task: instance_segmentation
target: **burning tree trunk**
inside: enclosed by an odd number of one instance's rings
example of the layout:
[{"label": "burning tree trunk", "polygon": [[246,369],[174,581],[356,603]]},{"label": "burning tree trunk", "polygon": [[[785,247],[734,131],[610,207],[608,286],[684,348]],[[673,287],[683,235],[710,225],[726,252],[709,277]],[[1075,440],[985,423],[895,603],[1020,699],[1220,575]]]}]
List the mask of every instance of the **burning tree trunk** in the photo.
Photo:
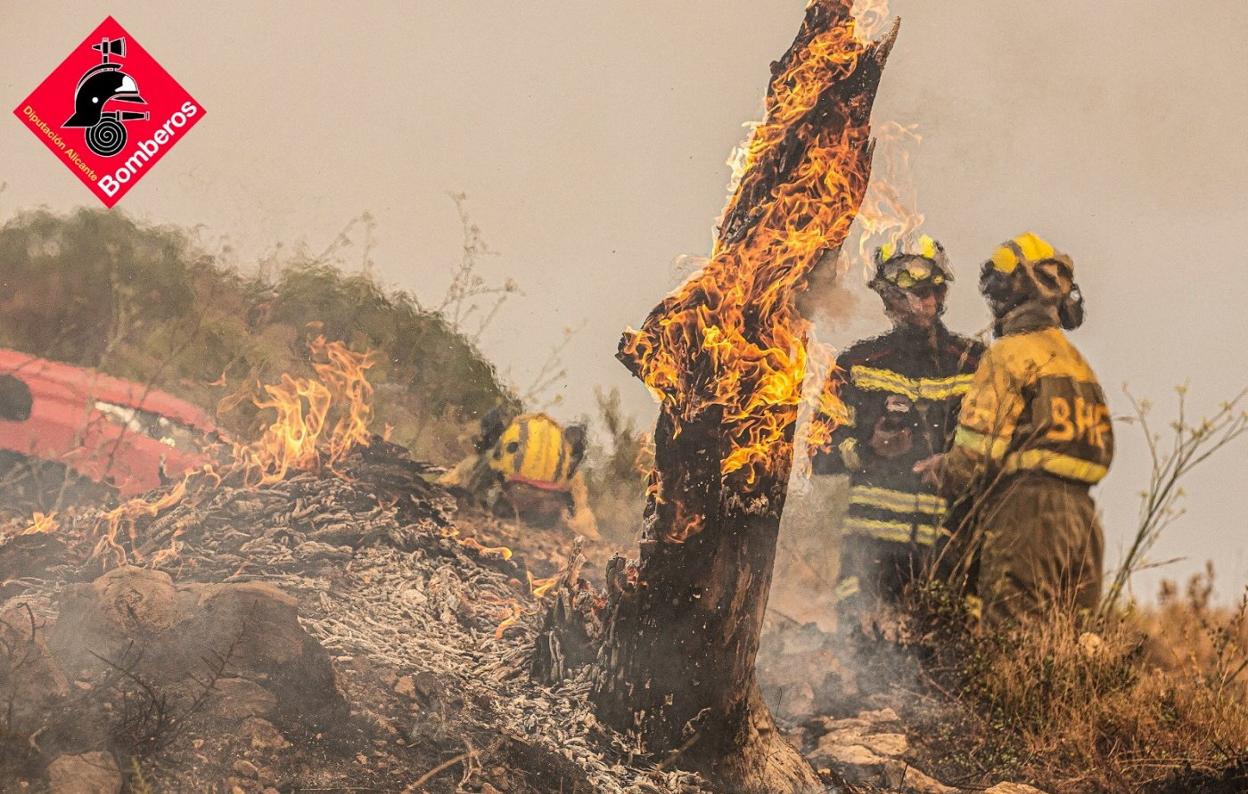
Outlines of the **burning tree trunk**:
[{"label": "burning tree trunk", "polygon": [[[609,600],[606,631],[593,698],[600,718],[619,729],[636,733],[646,748],[683,767],[699,769],[732,791],[802,791],[820,788],[811,768],[780,738],[754,681],[754,665],[771,577],[807,357],[804,323],[793,302],[820,256],[843,243],[867,186],[872,150],[868,119],[881,72],[897,28],[879,45],[858,38],[847,0],[814,0],[793,45],[773,66],[764,122],[753,133],[744,170],[722,218],[713,258],[622,340],[619,358],[660,397],[661,412],[656,431],[656,460],[639,563],[613,559],[608,571]],[[822,416],[842,415],[833,395],[820,395]],[[818,442],[830,428],[814,430]]]}]

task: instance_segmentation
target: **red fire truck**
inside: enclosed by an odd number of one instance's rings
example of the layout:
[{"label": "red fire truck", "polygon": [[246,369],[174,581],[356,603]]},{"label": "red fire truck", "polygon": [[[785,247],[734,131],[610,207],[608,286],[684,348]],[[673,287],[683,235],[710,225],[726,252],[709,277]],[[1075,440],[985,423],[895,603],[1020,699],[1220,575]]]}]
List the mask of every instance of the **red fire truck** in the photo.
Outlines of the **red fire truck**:
[{"label": "red fire truck", "polygon": [[16,351],[0,349],[0,456],[9,468],[19,460],[52,463],[66,468],[74,475],[112,488],[124,497],[144,492],[213,460],[212,448],[220,441],[220,433],[210,417],[196,406],[164,392],[88,369],[34,357]]}]

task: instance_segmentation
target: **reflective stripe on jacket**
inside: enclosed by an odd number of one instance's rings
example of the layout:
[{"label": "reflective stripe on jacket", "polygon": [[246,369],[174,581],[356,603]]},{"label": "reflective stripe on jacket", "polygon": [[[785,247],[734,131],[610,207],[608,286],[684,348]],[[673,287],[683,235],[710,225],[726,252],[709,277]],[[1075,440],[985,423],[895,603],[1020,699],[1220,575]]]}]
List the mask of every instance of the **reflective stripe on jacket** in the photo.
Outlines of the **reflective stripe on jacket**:
[{"label": "reflective stripe on jacket", "polygon": [[[849,473],[851,494],[844,529],[847,535],[930,547],[937,539],[948,507],[945,500],[911,471],[916,461],[946,451],[954,428],[962,395],[971,387],[973,375],[984,348],[978,341],[949,332],[942,324],[930,332],[904,327],[854,344],[841,353],[829,382],[847,408],[849,421],[834,432],[831,450],[816,454],[812,463],[815,474]],[[910,428],[911,449],[895,458],[877,456],[870,444],[878,422],[889,415]]]}]

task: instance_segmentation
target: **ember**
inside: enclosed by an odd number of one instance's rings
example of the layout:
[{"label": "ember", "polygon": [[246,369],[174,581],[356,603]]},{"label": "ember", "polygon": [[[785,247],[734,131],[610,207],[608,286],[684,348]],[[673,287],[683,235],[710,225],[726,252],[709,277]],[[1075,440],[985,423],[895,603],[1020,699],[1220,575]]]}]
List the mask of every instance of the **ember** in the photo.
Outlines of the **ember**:
[{"label": "ember", "polygon": [[59,526],[56,519],[57,513],[53,512],[46,514],[39,512],[33,513],[30,525],[19,533],[19,535],[28,535],[55,532]]}]

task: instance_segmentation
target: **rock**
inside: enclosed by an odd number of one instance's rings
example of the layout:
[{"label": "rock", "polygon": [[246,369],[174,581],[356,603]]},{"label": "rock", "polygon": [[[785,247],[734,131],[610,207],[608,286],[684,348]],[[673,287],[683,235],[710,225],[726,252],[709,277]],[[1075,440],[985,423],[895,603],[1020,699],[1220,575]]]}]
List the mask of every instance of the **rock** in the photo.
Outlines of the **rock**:
[{"label": "rock", "polygon": [[412,678],[406,675],[400,677],[394,685],[394,690],[397,694],[408,697],[413,697],[416,693],[415,685]]},{"label": "rock", "polygon": [[290,742],[278,731],[274,725],[266,720],[255,718],[249,718],[244,722],[242,727],[243,735],[248,737],[250,745],[253,749],[270,751],[284,749],[290,746]]},{"label": "rock", "polygon": [[245,759],[239,759],[232,764],[233,771],[248,778],[259,779],[259,771],[255,764]]},{"label": "rock", "polygon": [[835,719],[824,717],[819,720],[825,732],[831,734],[862,734],[883,729],[888,725],[901,722],[895,713],[890,707],[875,711],[863,711],[854,717],[842,719]]},{"label": "rock", "polygon": [[826,757],[838,764],[859,767],[883,767],[886,760],[863,745],[849,744],[845,745],[831,745],[825,752]]},{"label": "rock", "polygon": [[1006,782],[1001,782],[988,789],[985,790],[984,794],[1047,794],[1042,790],[1026,784]]},{"label": "rock", "polygon": [[6,728],[12,733],[29,734],[37,730],[47,716],[56,710],[56,704],[69,694],[69,681],[47,646],[41,621],[25,609],[15,608],[0,614],[0,703],[6,704],[3,719]]},{"label": "rock", "polygon": [[74,755],[61,755],[47,767],[51,794],[119,794],[122,788],[123,780],[117,762],[110,753],[97,751]]},{"label": "rock", "polygon": [[63,613],[62,622],[69,626],[75,623],[72,618],[76,615],[82,618],[82,626],[105,638],[116,640],[125,637],[143,637],[157,635],[178,621],[177,592],[170,577],[164,572],[129,566],[123,566],[105,573],[90,584],[68,588],[64,596],[62,612],[69,612],[70,620],[66,621]]},{"label": "rock", "polygon": [[816,766],[835,766],[840,774],[850,783],[871,786],[884,786],[888,791],[910,792],[914,794],[956,794],[957,789],[947,786],[914,768],[903,757],[909,749],[908,739],[903,733],[880,730],[884,726],[898,721],[895,713],[890,708],[872,712],[863,712],[853,718],[838,720],[824,719],[823,726],[827,731],[819,740],[811,759]]},{"label": "rock", "polygon": [[888,723],[895,723],[900,722],[900,719],[894,710],[888,707],[877,710],[869,710],[860,712],[856,718],[871,724]]},{"label": "rock", "polygon": [[908,750],[908,740],[904,734],[894,733],[880,733],[861,737],[861,744],[880,756],[894,757],[904,755]]},{"label": "rock", "polygon": [[[270,708],[275,718],[316,726],[338,723],[348,715],[327,651],[299,625],[295,599],[270,584],[257,582],[230,584],[174,584],[166,573],[124,566],[106,573],[90,584],[69,586],[62,597],[60,618],[48,634],[51,650],[75,676],[104,672],[108,666],[93,654],[99,654],[119,666],[125,667],[162,690],[198,688],[191,674],[202,679],[226,670],[230,675],[262,684],[277,702]],[[263,697],[252,688],[249,709],[261,708]]]},{"label": "rock", "polygon": [[210,707],[213,713],[225,719],[240,722],[249,717],[263,717],[272,713],[277,705],[277,698],[266,689],[253,681],[246,679],[233,677],[219,678],[215,686],[217,692],[210,701]]},{"label": "rock", "polygon": [[429,709],[434,708],[441,708],[445,703],[446,685],[433,673],[425,669],[416,673],[412,679],[416,698],[423,708]]},{"label": "rock", "polygon": [[918,794],[958,794],[959,790],[944,784],[912,767],[907,766],[902,773],[901,786],[904,790]]}]

